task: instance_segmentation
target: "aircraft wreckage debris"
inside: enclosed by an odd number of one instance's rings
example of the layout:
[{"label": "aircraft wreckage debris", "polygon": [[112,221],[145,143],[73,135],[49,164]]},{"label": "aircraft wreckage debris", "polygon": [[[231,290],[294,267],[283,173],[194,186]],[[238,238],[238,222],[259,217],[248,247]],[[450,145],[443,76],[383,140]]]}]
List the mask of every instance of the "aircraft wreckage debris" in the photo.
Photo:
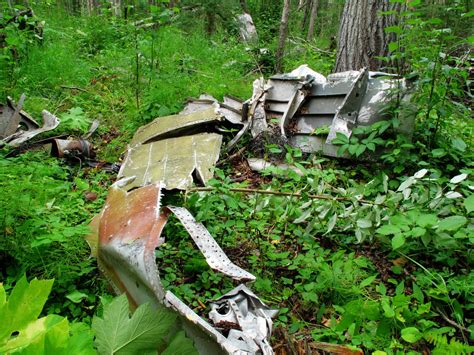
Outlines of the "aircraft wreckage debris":
[{"label": "aircraft wreckage debris", "polygon": [[[270,135],[305,152],[321,152],[326,155],[337,157],[337,147],[331,143],[339,132],[349,137],[356,127],[369,125],[386,118],[381,110],[391,99],[391,90],[399,88],[405,89],[404,81],[383,73],[376,73],[365,70],[332,74],[326,78],[304,65],[287,74],[274,76],[265,82],[262,77],[254,82],[252,98],[244,102],[229,96],[220,102],[208,95],[189,100],[180,114],[158,118],[137,130],[129,146],[116,183],[111,187],[103,211],[90,222],[94,232],[87,238],[93,255],[97,257],[99,266],[118,294],[126,292],[133,308],[146,301],[157,307],[166,307],[180,314],[181,325],[201,354],[274,354],[269,342],[272,329],[272,319],[278,312],[269,308],[243,283],[213,302],[208,317],[214,324],[210,324],[162,286],[154,250],[165,242],[162,232],[169,216],[173,213],[184,227],[211,268],[241,282],[254,281],[255,277],[232,262],[203,225],[195,221],[191,213],[182,207],[160,206],[163,190],[211,191],[211,187],[204,186],[213,176],[213,169],[218,161],[224,137],[230,128],[237,132],[224,149],[231,150],[242,136],[249,131],[255,141],[262,135]],[[300,196],[300,194],[253,189],[230,189],[242,193],[267,193],[288,196]],[[399,132],[411,135],[413,120],[402,117]],[[257,171],[273,165],[261,159],[251,159],[248,164]],[[321,343],[324,350],[336,350],[340,353],[348,353],[349,349],[342,346]],[[346,198],[312,194],[311,198],[346,200]],[[326,134],[313,134],[324,126]],[[282,169],[296,169],[295,167],[279,164]],[[204,187],[192,187],[194,182]],[[360,199],[361,203],[374,203]]]},{"label": "aircraft wreckage debris", "polygon": [[[339,158],[338,147],[332,143],[337,134],[351,135],[356,127],[370,125],[386,118],[383,110],[392,99],[392,91],[402,96],[406,93],[404,80],[386,74],[363,70],[332,74],[326,77],[303,65],[289,73],[275,76],[266,81],[262,77],[254,82],[252,98],[244,102],[227,95],[221,102],[208,95],[189,100],[180,114],[158,118],[138,129],[128,147],[116,181],[110,188],[104,208],[91,222],[92,233],[87,240],[100,268],[117,293],[126,293],[133,308],[147,301],[155,307],[166,307],[175,311],[180,317],[180,325],[200,354],[273,354],[269,341],[272,330],[272,319],[278,310],[271,310],[243,283],[213,302],[208,316],[213,326],[197,314],[172,293],[162,286],[154,251],[166,241],[162,232],[170,215],[174,215],[183,226],[212,269],[240,282],[254,281],[256,277],[232,262],[204,226],[195,220],[189,211],[182,207],[161,206],[161,198],[165,190],[211,191],[206,185],[212,177],[222,149],[229,152],[248,131],[254,144],[263,136],[298,148],[307,153],[316,152]],[[16,106],[10,99],[6,105],[0,105],[0,143],[18,147],[39,134],[54,129],[60,121],[49,112],[43,111],[43,127],[21,109],[25,98],[23,94]],[[92,147],[87,140],[99,124],[94,122],[89,133],[81,139],[65,140],[60,137],[46,139],[37,143],[51,142],[53,156],[83,158],[91,165]],[[273,166],[301,173],[296,167],[263,161],[257,157],[249,160],[249,166],[258,171]],[[413,117],[401,114],[399,132],[410,137],[413,129]],[[302,194],[242,188],[230,191],[249,193],[262,193],[298,197]],[[321,195],[309,195],[310,198],[345,200],[347,198]],[[347,348],[322,344],[322,350],[331,349],[344,352]],[[229,142],[223,147],[224,136],[231,136]],[[118,165],[112,165],[109,170],[118,169]],[[361,203],[374,203],[360,199]],[[193,187],[194,182],[201,187]]]}]

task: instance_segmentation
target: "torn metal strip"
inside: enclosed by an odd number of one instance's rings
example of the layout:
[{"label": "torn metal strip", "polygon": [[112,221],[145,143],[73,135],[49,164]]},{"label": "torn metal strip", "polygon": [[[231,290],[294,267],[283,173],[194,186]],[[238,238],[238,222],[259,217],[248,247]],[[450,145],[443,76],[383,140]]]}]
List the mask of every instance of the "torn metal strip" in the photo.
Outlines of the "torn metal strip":
[{"label": "torn metal strip", "polygon": [[255,281],[255,276],[242,269],[230,261],[230,260],[221,248],[207,230],[201,223],[197,222],[187,209],[180,207],[167,206],[166,208],[173,213],[183,225],[205,258],[211,268],[231,277],[236,280],[245,281]]}]

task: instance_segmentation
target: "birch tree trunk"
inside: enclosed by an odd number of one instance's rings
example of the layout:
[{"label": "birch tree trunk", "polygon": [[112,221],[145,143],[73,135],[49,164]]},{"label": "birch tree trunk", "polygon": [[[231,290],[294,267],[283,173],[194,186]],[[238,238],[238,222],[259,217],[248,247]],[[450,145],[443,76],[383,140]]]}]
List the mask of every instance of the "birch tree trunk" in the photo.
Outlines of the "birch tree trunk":
[{"label": "birch tree trunk", "polygon": [[309,24],[307,36],[307,41],[312,41],[314,34],[315,20],[316,22],[318,8],[319,4],[319,0],[312,0],[311,14]]},{"label": "birch tree trunk", "polygon": [[358,70],[364,67],[374,70],[380,69],[382,62],[375,57],[389,55],[388,43],[395,39],[394,35],[385,33],[384,28],[389,26],[393,26],[397,24],[397,17],[394,15],[380,15],[380,11],[387,11],[392,10],[401,11],[402,7],[402,3],[394,3],[384,0],[348,0],[345,4],[340,24],[337,47],[337,54],[334,72],[338,72],[350,70]]},{"label": "birch tree trunk", "polygon": [[284,4],[283,6],[281,22],[280,24],[279,41],[277,49],[276,56],[275,71],[280,72],[282,67],[282,63],[284,54],[285,45],[288,33],[288,23],[290,8],[290,0],[284,0]]}]

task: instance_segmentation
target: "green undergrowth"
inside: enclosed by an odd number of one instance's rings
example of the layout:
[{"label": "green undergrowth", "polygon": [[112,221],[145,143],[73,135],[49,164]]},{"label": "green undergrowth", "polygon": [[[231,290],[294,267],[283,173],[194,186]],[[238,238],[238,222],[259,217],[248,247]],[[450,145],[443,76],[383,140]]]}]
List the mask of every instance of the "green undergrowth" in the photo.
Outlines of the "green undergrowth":
[{"label": "green undergrowth", "polygon": [[[90,317],[94,312],[100,293],[104,291],[104,284],[99,276],[94,260],[90,258],[90,250],[83,237],[89,232],[88,224],[92,216],[100,210],[104,202],[108,177],[103,172],[91,170],[87,172],[65,166],[62,162],[50,157],[45,152],[30,152],[14,157],[5,157],[6,152],[2,150],[0,162],[0,200],[2,207],[0,218],[0,274],[7,287],[25,273],[32,277],[57,279],[47,310],[80,319]],[[92,194],[98,197],[92,201],[87,197]]]},{"label": "green undergrowth", "polygon": [[[459,353],[473,351],[466,344],[472,341],[473,274],[472,270],[474,234],[473,226],[472,169],[465,167],[454,176],[443,176],[438,169],[423,169],[404,179],[382,172],[363,184],[351,176],[351,171],[326,159],[305,158],[292,149],[286,158],[303,172],[303,176],[279,169],[268,169],[267,176],[277,175],[258,188],[279,192],[298,193],[298,197],[232,192],[232,187],[245,188],[246,184],[232,183],[230,177],[235,173],[232,169],[216,172],[217,179],[210,182],[214,191],[193,193],[185,199],[185,204],[224,248],[231,259],[258,277],[252,287],[270,306],[281,309],[275,326],[285,328],[298,339],[308,339],[352,345],[370,351],[383,350],[389,353],[400,351],[422,351],[441,338],[447,341],[438,343],[440,350],[451,341],[454,349],[461,349]],[[233,288],[232,281],[211,270],[182,227],[175,220],[165,228],[166,244],[157,251],[158,263],[162,266],[164,284],[201,313],[208,301]],[[329,199],[319,199],[315,195],[329,196]]]}]

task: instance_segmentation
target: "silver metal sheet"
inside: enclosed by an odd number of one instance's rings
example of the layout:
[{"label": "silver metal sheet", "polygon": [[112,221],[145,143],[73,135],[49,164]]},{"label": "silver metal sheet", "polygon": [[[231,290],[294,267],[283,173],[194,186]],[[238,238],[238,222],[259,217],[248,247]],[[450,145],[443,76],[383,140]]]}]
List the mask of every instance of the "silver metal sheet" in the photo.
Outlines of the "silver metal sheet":
[{"label": "silver metal sheet", "polygon": [[142,145],[138,144],[130,148],[119,173],[117,178],[132,177],[136,179],[127,186],[130,189],[152,183],[162,182],[167,189],[187,189],[192,185],[194,176],[200,183],[204,184],[213,177],[213,169],[219,157],[220,149],[222,142],[222,135],[211,133],[204,133],[193,135],[166,139]]},{"label": "silver metal sheet", "polygon": [[165,139],[171,136],[177,136],[189,129],[208,124],[215,123],[220,121],[224,118],[215,107],[211,107],[205,110],[202,110],[183,115],[175,115],[160,117],[148,124],[139,128],[135,134],[130,145],[132,148],[140,144],[145,144],[149,142]]}]

